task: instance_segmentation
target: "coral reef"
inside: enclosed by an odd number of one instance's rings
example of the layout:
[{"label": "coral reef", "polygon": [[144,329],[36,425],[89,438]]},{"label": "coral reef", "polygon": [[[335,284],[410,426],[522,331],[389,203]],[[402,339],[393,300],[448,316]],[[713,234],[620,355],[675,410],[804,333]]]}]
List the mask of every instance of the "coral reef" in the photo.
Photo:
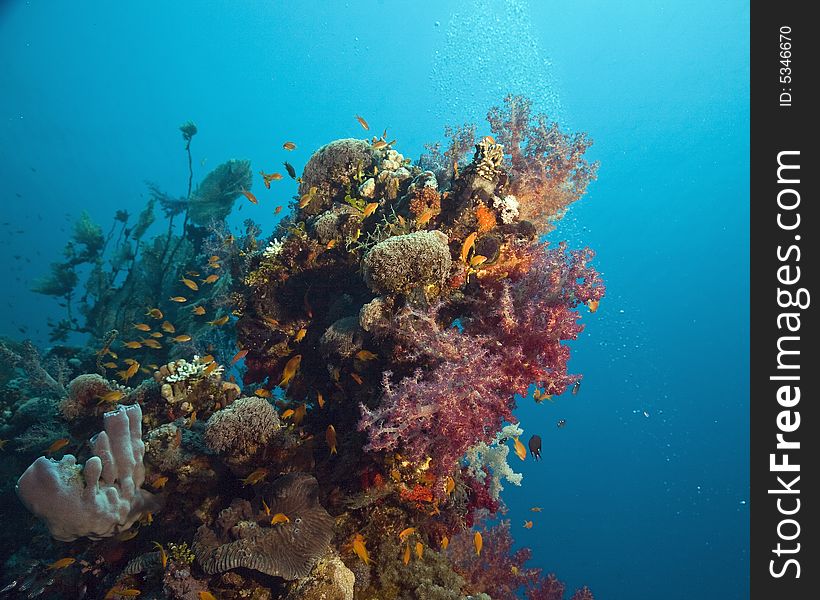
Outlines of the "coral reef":
[{"label": "coral reef", "polygon": [[38,458],[23,474],[18,481],[17,490],[21,500],[28,509],[46,522],[53,538],[63,541],[71,541],[81,537],[96,539],[112,536],[127,529],[146,512],[156,510],[159,506],[158,500],[141,488],[144,478],[142,429],[141,425],[142,413],[138,405],[128,407],[122,406],[104,416],[104,430],[91,440],[94,454],[81,468],[72,454],[65,455],[59,462],[43,457]]},{"label": "coral reef", "polygon": [[[2,467],[19,479],[22,504],[47,523],[35,525],[34,544],[9,543],[4,574],[19,588],[57,597],[136,595],[198,600],[202,597],[308,600],[547,598],[563,598],[564,584],[525,565],[530,551],[514,549],[508,521],[489,528],[489,518],[505,512],[503,486],[523,484],[510,462],[531,459],[519,439],[531,426],[514,418],[515,404],[537,385],[536,400],[561,395],[582,379],[568,370],[571,344],[583,330],[582,312],[595,313],[605,290],[590,249],[570,250],[567,244],[539,239],[586,189],[597,168],[583,158],[589,139],[565,134],[542,116],[532,116],[526,100],[511,96],[488,114],[492,136],[471,125],[446,129],[450,147],[433,144],[415,165],[386,136],[332,141],[314,152],[301,172],[286,162],[287,175],[260,172],[266,189],[250,194],[253,176],[248,161],[226,161],[194,185],[191,145],[199,129],[190,121],[179,127],[188,161],[187,193],[173,196],[150,184],[147,202],[135,218],[119,209],[108,232],[82,215],[61,260],[36,288],[65,303],[66,317],[52,324],[52,342],[85,333],[86,346],[55,345],[41,356],[30,342],[0,341],[0,449],[12,449]],[[298,189],[289,210],[268,235],[250,219],[236,230],[226,220],[239,196],[264,206],[266,190],[278,178]],[[75,560],[61,569],[42,569],[62,556]],[[98,429],[102,414],[106,430],[92,439],[90,454],[83,442]],[[576,591],[575,600],[592,598],[586,588]],[[75,540],[65,549],[53,540]]]}]

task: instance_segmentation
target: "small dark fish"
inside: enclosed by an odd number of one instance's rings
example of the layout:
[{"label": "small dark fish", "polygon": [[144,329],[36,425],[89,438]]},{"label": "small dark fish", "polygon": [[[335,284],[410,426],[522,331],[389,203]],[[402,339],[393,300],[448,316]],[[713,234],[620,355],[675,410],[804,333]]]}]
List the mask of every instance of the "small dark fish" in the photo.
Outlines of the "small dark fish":
[{"label": "small dark fish", "polygon": [[533,435],[529,440],[528,445],[530,453],[536,461],[541,459],[542,440],[539,435]]},{"label": "small dark fish", "polygon": [[566,420],[564,419],[560,419],[557,423],[557,427],[560,429],[565,427],[566,423]]},{"label": "small dark fish", "polygon": [[297,178],[295,169],[289,162],[285,162],[283,163],[286,169],[289,176],[295,180]]},{"label": "small dark fish", "polygon": [[580,389],[581,383],[582,382],[578,381],[573,385],[572,392],[571,390],[572,395],[577,395]]}]

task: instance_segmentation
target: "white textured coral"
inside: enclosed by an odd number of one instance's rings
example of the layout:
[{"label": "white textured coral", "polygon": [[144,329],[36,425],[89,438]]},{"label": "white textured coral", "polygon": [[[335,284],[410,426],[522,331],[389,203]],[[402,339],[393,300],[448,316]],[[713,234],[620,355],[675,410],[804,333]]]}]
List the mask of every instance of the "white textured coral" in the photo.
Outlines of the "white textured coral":
[{"label": "white textured coral", "polygon": [[487,476],[483,467],[489,467],[492,477],[489,492],[492,497],[497,500],[504,488],[501,482],[502,478],[515,485],[520,486],[523,478],[523,474],[514,472],[507,462],[507,458],[510,450],[508,445],[501,441],[522,436],[523,430],[515,424],[509,424],[500,431],[490,445],[482,442],[468,449],[466,456],[468,473],[479,482],[483,482]]},{"label": "white textured coral", "polygon": [[145,446],[142,440],[142,413],[139,404],[122,406],[104,415],[104,430],[90,440],[94,455],[82,466],[77,464],[74,456],[68,453],[59,461],[40,456],[23,474],[17,482],[17,492],[24,505],[39,518],[45,521],[53,537],[61,541],[71,541],[81,537],[98,539],[112,536],[127,529],[146,512],[158,510],[160,504],[157,497],[141,488],[145,478],[143,459]]},{"label": "white textured coral", "polygon": [[[209,367],[210,363],[201,362],[196,354],[192,362],[188,362],[184,359],[177,360],[174,364],[174,370],[175,372],[165,377],[165,381],[169,383],[181,382],[191,378],[195,378],[201,374]],[[224,370],[223,366],[219,364],[208,376],[221,375]]]},{"label": "white textured coral", "polygon": [[519,216],[519,203],[517,199],[514,195],[509,194],[503,197],[494,197],[493,202],[493,207],[499,211],[501,219],[504,224],[512,224]]},{"label": "white textured coral", "polygon": [[273,238],[263,252],[263,257],[268,258],[272,258],[278,256],[281,252],[284,245],[284,241],[277,238]]}]

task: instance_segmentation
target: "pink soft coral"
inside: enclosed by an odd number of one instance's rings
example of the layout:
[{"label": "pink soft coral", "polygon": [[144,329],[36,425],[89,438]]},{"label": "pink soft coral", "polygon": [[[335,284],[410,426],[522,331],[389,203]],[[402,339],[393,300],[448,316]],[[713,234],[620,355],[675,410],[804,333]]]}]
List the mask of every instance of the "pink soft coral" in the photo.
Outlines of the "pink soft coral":
[{"label": "pink soft coral", "polygon": [[531,268],[522,276],[497,282],[486,282],[486,290],[492,301],[484,298],[479,299],[465,323],[465,332],[477,335],[492,335],[496,337],[501,354],[508,354],[507,364],[515,367],[517,378],[528,383],[535,382],[549,394],[561,394],[569,386],[579,380],[580,376],[567,374],[567,364],[571,351],[563,342],[575,339],[584,327],[578,323],[579,314],[575,309],[578,305],[600,300],[606,291],[599,274],[589,264],[595,253],[589,249],[568,251],[565,242],[552,248],[545,244],[537,244],[530,247]]},{"label": "pink soft coral", "polygon": [[510,160],[510,191],[518,199],[521,218],[531,221],[542,233],[552,229],[551,222],[560,217],[569,205],[584,194],[589,183],[596,178],[597,163],[588,163],[583,155],[593,142],[584,134],[569,135],[561,132],[557,124],[549,122],[545,115],[531,116],[531,101],[523,97],[510,95],[504,99],[504,107],[495,107],[489,111],[487,118],[498,143],[502,144]]},{"label": "pink soft coral", "polygon": [[526,547],[512,552],[513,541],[509,521],[505,520],[490,528],[482,528],[483,548],[480,555],[476,556],[474,545],[474,533],[471,529],[460,533],[452,539],[447,552],[454,569],[467,581],[464,591],[471,594],[485,593],[494,598],[515,598],[517,590],[523,587],[529,588],[535,586],[540,574],[540,569],[525,569],[524,565],[531,557],[531,551]]},{"label": "pink soft coral", "polygon": [[378,407],[370,409],[363,405],[358,430],[368,432],[369,440],[365,450],[371,452],[400,450],[407,460],[420,463],[431,457],[430,472],[438,481],[453,473],[460,459],[469,447],[481,441],[489,443],[504,421],[513,421],[514,394],[526,392],[526,385],[522,380],[509,376],[504,356],[492,353],[482,345],[483,338],[463,334],[453,328],[439,333],[455,351],[452,356],[430,369],[424,378],[420,370],[396,383],[391,379],[392,373],[385,372],[383,382],[384,391]]}]

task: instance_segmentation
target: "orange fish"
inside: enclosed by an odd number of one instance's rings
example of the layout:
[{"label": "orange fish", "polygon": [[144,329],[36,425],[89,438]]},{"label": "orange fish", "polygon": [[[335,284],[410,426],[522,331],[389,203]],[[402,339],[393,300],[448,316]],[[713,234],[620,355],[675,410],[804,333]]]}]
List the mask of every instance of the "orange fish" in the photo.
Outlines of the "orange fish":
[{"label": "orange fish", "polygon": [[212,326],[222,326],[228,323],[230,317],[228,315],[224,315],[224,316],[214,320],[210,321],[206,323]]},{"label": "orange fish", "polygon": [[462,245],[460,258],[462,262],[466,263],[468,254],[473,247],[477,236],[477,232],[473,232],[465,239]]},{"label": "orange fish", "polygon": [[117,368],[117,364],[113,362],[106,362],[108,363],[103,363],[102,366],[108,369],[115,369]]},{"label": "orange fish", "polygon": [[540,507],[532,507],[530,510],[533,512],[541,512],[542,510],[542,508]]},{"label": "orange fish", "polygon": [[298,207],[302,209],[308,206],[311,202],[315,196],[319,189],[315,186],[311,186],[307,194],[301,195]]},{"label": "orange fish", "polygon": [[356,120],[357,120],[364,130],[369,131],[370,128],[369,125],[364,118],[358,115],[355,115]]},{"label": "orange fish", "polygon": [[270,524],[275,525],[285,523],[289,523],[290,519],[283,513],[276,513],[271,519]]},{"label": "orange fish", "polygon": [[263,498],[261,501],[263,509],[264,514],[268,516],[270,516],[271,512],[270,508],[267,504]]},{"label": "orange fish", "polygon": [[187,342],[191,341],[192,339],[191,335],[185,334],[181,334],[170,339],[173,341],[178,343]]},{"label": "orange fish", "polygon": [[527,453],[525,446],[519,441],[518,437],[514,437],[514,450],[516,454],[522,461],[526,459]]},{"label": "orange fish", "polygon": [[304,338],[307,332],[307,328],[301,328],[294,337],[294,342],[297,343],[301,342]]},{"label": "orange fish", "polygon": [[253,204],[258,204],[258,200],[256,198],[250,191],[246,190],[244,188],[239,191]]},{"label": "orange fish", "polygon": [[147,339],[142,341],[143,345],[147,347],[155,349],[159,349],[162,347],[161,344],[154,339]]},{"label": "orange fish", "polygon": [[328,250],[332,249],[336,246],[337,240],[333,239],[331,239],[326,245],[326,249]]},{"label": "orange fish", "polygon": [[217,599],[211,592],[207,591],[200,591],[199,590],[198,595],[199,600],[217,600]]},{"label": "orange fish", "polygon": [[479,266],[487,261],[489,259],[485,256],[481,255],[475,255],[470,259],[469,264],[471,267],[475,267]]},{"label": "orange fish", "polygon": [[372,352],[368,350],[361,350],[355,354],[356,358],[362,361],[368,361],[376,359],[377,355]]},{"label": "orange fish", "polygon": [[198,285],[193,280],[183,277],[180,280],[185,286],[194,291],[198,291]]},{"label": "orange fish", "polygon": [[337,442],[336,431],[332,424],[327,426],[326,433],[326,441],[330,449],[330,454],[337,454],[337,450],[336,446]]},{"label": "orange fish", "polygon": [[118,401],[126,395],[120,390],[114,390],[102,395],[97,396],[99,400],[98,404],[109,403],[113,403]]},{"label": "orange fish", "polygon": [[182,296],[174,296],[169,298],[170,301],[178,303],[183,303],[187,302],[187,298]]},{"label": "orange fish", "polygon": [[277,181],[282,179],[283,177],[281,174],[277,172],[269,174],[264,173],[263,171],[259,171],[259,173],[263,178],[263,182],[266,188],[270,190],[270,185],[272,181]]},{"label": "orange fish", "polygon": [[243,485],[255,485],[263,480],[267,477],[269,469],[262,467],[255,470],[242,480]]},{"label": "orange fish", "polygon": [[151,485],[156,489],[160,489],[164,487],[170,478],[167,476],[160,476],[153,481]]},{"label": "orange fish", "polygon": [[275,207],[274,211],[274,215],[276,215],[280,214],[283,209],[283,205],[279,205]]},{"label": "orange fish", "polygon": [[296,425],[300,424],[306,415],[306,404],[303,403],[298,405],[294,411],[293,420]]},{"label": "orange fish", "polygon": [[231,364],[234,364],[239,361],[243,359],[248,353],[248,349],[242,349],[235,354],[231,361]]},{"label": "orange fish", "polygon": [[523,527],[527,529],[531,529],[533,526],[533,521],[529,520],[527,521],[525,521]]},{"label": "orange fish", "polygon": [[416,224],[419,226],[423,226],[427,224],[431,219],[434,215],[434,212],[432,208],[428,208],[421,213],[416,219]]},{"label": "orange fish", "polygon": [[151,332],[153,333],[149,334],[151,338],[162,338],[163,336],[164,335],[160,332]]},{"label": "orange fish", "polygon": [[270,391],[264,388],[259,388],[254,391],[255,395],[259,397],[266,398],[270,398],[272,394],[271,393]]},{"label": "orange fish", "polygon": [[589,300],[587,304],[591,313],[595,313],[597,311],[600,301],[598,300]]},{"label": "orange fish", "polygon": [[266,316],[262,318],[267,324],[273,327],[280,327],[280,323],[275,319],[271,317]]},{"label": "orange fish", "polygon": [[72,557],[68,557],[57,560],[46,567],[50,570],[62,569],[67,567],[75,563],[76,559]]},{"label": "orange fish", "polygon": [[143,323],[138,323],[133,325],[134,328],[140,331],[148,332],[152,328],[148,325]]},{"label": "orange fish", "polygon": [[207,284],[212,284],[216,282],[219,278],[219,276],[215,274],[212,274],[201,280],[202,283]]},{"label": "orange fish", "polygon": [[317,394],[317,401],[320,408],[323,408],[325,403],[323,396],[319,391]]},{"label": "orange fish", "polygon": [[142,346],[141,342],[137,341],[130,341],[125,343],[124,342],[124,347],[131,349],[137,349],[142,347]]},{"label": "orange fish", "polygon": [[366,218],[373,214],[379,206],[379,202],[371,202],[366,205],[363,211],[363,218]]},{"label": "orange fish", "polygon": [[200,316],[205,314],[206,310],[204,307],[200,306],[197,306],[193,307],[192,312],[195,315]]},{"label": "orange fish", "polygon": [[158,542],[155,541],[151,543],[159,550],[161,564],[164,570],[167,567],[168,557],[166,552],[163,546]]},{"label": "orange fish", "polygon": [[411,552],[409,544],[405,545],[405,550],[403,556],[403,562],[405,565],[409,564],[411,556]]},{"label": "orange fish", "polygon": [[404,542],[408,536],[409,536],[415,532],[417,530],[413,527],[407,527],[399,533],[399,537],[402,542]]},{"label": "orange fish", "polygon": [[52,454],[67,446],[70,443],[68,438],[61,438],[52,443],[46,450],[46,454]]},{"label": "orange fish", "polygon": [[108,600],[112,599],[116,597],[135,597],[139,596],[141,592],[137,589],[133,588],[125,588],[121,586],[115,586],[108,591],[105,596],[103,600]]},{"label": "orange fish", "polygon": [[474,545],[477,555],[480,556],[481,550],[483,546],[483,540],[482,536],[480,532],[476,532],[474,535]]},{"label": "orange fish", "polygon": [[445,486],[445,490],[448,495],[450,494],[454,491],[455,487],[455,482],[453,478],[449,476],[448,476],[446,480]]},{"label": "orange fish", "polygon": [[149,308],[147,312],[145,314],[155,319],[162,319],[163,315],[162,311],[158,308]]},{"label": "orange fish", "polygon": [[299,368],[302,358],[301,354],[297,354],[290,359],[286,364],[283,371],[283,377],[279,384],[280,387],[288,384],[296,374]]},{"label": "orange fish", "polygon": [[353,542],[353,547],[354,551],[358,557],[368,565],[370,564],[369,554],[366,548],[366,543],[364,537],[360,534],[356,533],[354,537]]},{"label": "orange fish", "polygon": [[283,149],[290,151],[294,150],[297,147],[295,143],[290,141],[286,141],[283,145]]},{"label": "orange fish", "polygon": [[358,385],[362,385],[363,384],[363,380],[359,375],[355,373],[350,373],[351,377]]},{"label": "orange fish", "polygon": [[206,376],[208,376],[215,371],[219,364],[215,362],[211,362],[202,373]]},{"label": "orange fish", "polygon": [[421,542],[417,542],[415,546],[415,551],[418,558],[421,559],[423,556],[423,545]]},{"label": "orange fish", "polygon": [[440,546],[442,551],[446,550],[449,544],[449,539],[447,536],[443,536],[441,540]]},{"label": "orange fish", "polygon": [[291,409],[287,409],[281,414],[281,419],[287,419],[293,416],[295,410]]},{"label": "orange fish", "polygon": [[210,354],[207,355],[202,357],[200,357],[197,359],[199,363],[205,364],[210,363],[214,361],[214,356]]}]

